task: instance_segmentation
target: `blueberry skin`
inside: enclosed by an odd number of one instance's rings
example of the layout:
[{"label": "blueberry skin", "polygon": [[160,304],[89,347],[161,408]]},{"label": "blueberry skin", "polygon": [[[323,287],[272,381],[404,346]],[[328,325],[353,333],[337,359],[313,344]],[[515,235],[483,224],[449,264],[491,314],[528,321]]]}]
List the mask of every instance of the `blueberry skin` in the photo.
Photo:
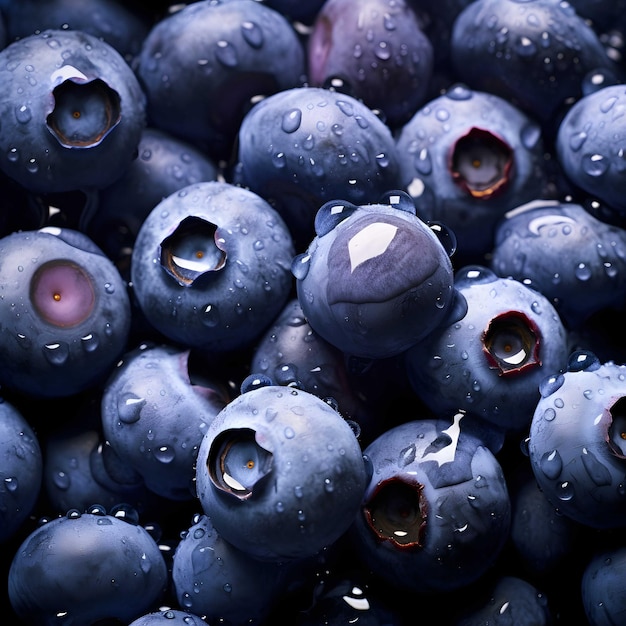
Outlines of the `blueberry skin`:
[{"label": "blueberry skin", "polygon": [[296,279],[297,297],[307,320],[313,329],[327,341],[347,354],[363,358],[380,359],[398,355],[420,341],[445,320],[454,300],[453,270],[449,252],[434,228],[417,217],[410,197],[404,192],[389,192],[387,203],[356,206],[344,200],[331,201],[322,206],[316,216],[316,235],[305,252],[295,258],[292,270]]},{"label": "blueberry skin", "polygon": [[593,555],[583,571],[581,582],[581,593],[585,614],[591,626],[608,626],[623,623],[626,618],[626,604],[624,590],[624,582],[626,574],[626,548],[618,544],[618,547],[606,548]]},{"label": "blueberry skin", "polygon": [[433,45],[423,29],[417,14],[406,0],[373,0],[357,3],[346,0],[328,0],[318,13],[308,37],[307,54],[309,84],[316,87],[330,86],[336,77],[343,82],[343,89],[373,109],[381,111],[387,124],[393,129],[408,120],[421,104],[425,101],[433,71]]},{"label": "blueberry skin", "polygon": [[367,471],[359,443],[351,427],[335,409],[313,394],[300,390],[272,384],[266,377],[251,375],[250,379],[258,378],[263,382],[247,390],[247,378],[242,384],[242,393],[227,405],[210,423],[198,452],[196,476],[196,490],[203,510],[223,538],[254,557],[268,561],[285,561],[315,556],[340,538],[357,514],[367,479]]},{"label": "blueberry skin", "polygon": [[553,622],[553,617],[549,604],[549,598],[544,594],[532,583],[515,575],[501,575],[490,587],[490,593],[482,605],[465,611],[463,615],[453,622],[453,626],[477,626],[487,624],[491,626],[506,626],[512,624],[523,626],[550,626]]},{"label": "blueberry skin", "polygon": [[40,193],[57,193],[101,188],[111,183],[122,174],[135,157],[142,130],[145,125],[145,96],[133,70],[116,49],[98,38],[85,32],[59,29],[33,34],[13,42],[0,51],[0,76],[4,89],[0,110],[3,121],[3,132],[0,137],[0,169],[30,191]]},{"label": "blueberry skin", "polygon": [[6,387],[28,395],[45,398],[66,397],[95,386],[103,381],[125,348],[130,326],[131,310],[127,287],[115,266],[85,234],[71,229],[45,228],[35,231],[18,231],[0,239],[0,281],[3,297],[0,304],[0,353],[0,380]]},{"label": "blueberry skin", "polygon": [[394,138],[389,127],[366,105],[354,97],[321,87],[304,86],[284,90],[260,101],[244,116],[238,135],[237,165],[233,174],[234,181],[245,186],[270,201],[286,222],[294,238],[297,250],[301,253],[314,235],[314,221],[316,213],[325,202],[341,198],[354,204],[374,201],[389,190],[402,188]]},{"label": "blueberry skin", "polygon": [[510,542],[523,568],[523,572],[528,575],[530,580],[549,581],[565,568],[578,562],[573,555],[578,555],[580,546],[584,540],[583,526],[557,511],[541,490],[528,463],[523,465],[528,474],[519,484],[513,486],[511,477],[507,473],[507,478],[511,495],[512,509],[512,517],[510,535]]},{"label": "blueberry skin", "polygon": [[143,344],[124,355],[104,386],[101,404],[101,418],[104,437],[119,458],[130,465],[143,479],[148,489],[163,497],[174,500],[191,500],[194,494],[193,489],[196,456],[203,437],[211,421],[229,400],[224,387],[214,381],[203,381],[199,384],[193,380],[190,371],[190,350],[168,345],[155,345]]},{"label": "blueberry skin", "polygon": [[189,612],[178,609],[164,608],[141,616],[131,622],[128,626],[156,626],[160,625],[171,626],[205,626],[206,622],[202,617],[193,614]]},{"label": "blueberry skin", "polygon": [[403,423],[387,430],[365,448],[364,453],[372,465],[373,471],[358,514],[348,534],[358,555],[374,575],[401,590],[421,593],[448,592],[465,587],[485,575],[494,564],[508,537],[511,514],[511,504],[503,470],[494,454],[470,430],[466,432],[463,419],[470,419],[458,413],[452,420],[427,417]]},{"label": "blueberry skin", "polygon": [[566,366],[570,351],[567,332],[563,323],[551,302],[539,292],[514,279],[499,277],[485,266],[473,265],[458,269],[455,275],[455,287],[466,307],[456,315],[406,352],[405,359],[409,380],[415,392],[437,416],[462,409],[509,433],[525,431],[529,425],[539,397],[539,384],[548,373],[558,371]]},{"label": "blueberry skin", "polygon": [[609,85],[579,99],[570,107],[558,127],[555,145],[558,160],[565,174],[576,187],[606,203],[623,218],[626,214],[626,202],[622,194],[624,173],[623,156],[619,148],[626,135],[626,124],[622,118],[622,112],[626,102],[626,88],[622,85]]},{"label": "blueberry skin", "polygon": [[122,270],[128,271],[134,241],[143,222],[152,209],[164,198],[188,185],[203,181],[217,180],[218,166],[205,154],[187,142],[156,128],[146,127],[142,133],[138,148],[138,156],[130,164],[124,174],[110,185],[98,191],[96,208],[82,225],[85,231]]},{"label": "blueberry skin", "polygon": [[265,4],[249,0],[204,0],[192,3],[158,21],[145,38],[137,62],[136,71],[147,95],[149,120],[151,124],[197,145],[217,160],[230,159],[239,125],[254,98],[268,95],[302,84],[306,71],[303,46],[294,28],[285,17]]},{"label": "blueberry skin", "polygon": [[567,369],[561,373],[556,371],[542,382],[540,397],[530,425],[528,451],[532,469],[539,486],[549,501],[558,511],[583,525],[598,529],[620,528],[626,524],[625,496],[623,485],[625,458],[622,410],[626,393],[625,380],[626,366],[610,362],[600,363],[594,353],[582,351],[572,353]]},{"label": "blueberry skin", "polygon": [[414,198],[418,215],[426,220],[442,222],[454,232],[457,239],[459,264],[482,262],[493,246],[495,226],[506,212],[523,203],[543,196],[547,178],[544,157],[544,142],[541,128],[533,118],[503,98],[489,92],[474,90],[455,82],[443,94],[426,102],[397,132],[397,151],[400,161],[402,185]]},{"label": "blueberry skin", "polygon": [[0,545],[10,540],[22,527],[23,523],[34,509],[40,492],[43,474],[43,459],[41,446],[37,435],[20,410],[12,403],[0,398]]},{"label": "blueberry skin", "polygon": [[48,625],[58,624],[60,619],[68,625],[82,626],[106,619],[116,619],[127,623],[153,608],[163,593],[169,579],[166,564],[157,544],[145,528],[98,510],[97,514],[72,512],[44,523],[29,534],[16,551],[10,566],[8,580],[9,601],[16,613],[25,624]]},{"label": "blueberry skin", "polygon": [[571,5],[554,0],[479,0],[469,4],[455,19],[450,43],[451,62],[460,77],[472,88],[496,94],[523,110],[546,126],[557,119],[559,111],[569,99],[580,99],[582,80],[588,72],[603,68],[613,71],[618,67],[609,57],[597,33]]},{"label": "blueberry skin", "polygon": [[74,0],[48,0],[42,3],[35,0],[27,0],[17,3],[10,0],[1,0],[0,7],[5,18],[8,41],[12,41],[47,29],[80,30],[102,39],[117,50],[129,63],[139,51],[142,42],[148,31],[148,22],[117,0],[90,0],[78,2]]},{"label": "blueberry skin", "polygon": [[196,515],[189,528],[181,533],[181,538],[173,555],[172,579],[178,604],[185,610],[204,616],[209,623],[232,624],[264,624],[271,610],[280,600],[287,587],[287,577],[294,567],[291,563],[278,563],[260,560],[228,543],[215,529],[210,519],[205,515]]},{"label": "blueberry skin", "polygon": [[169,339],[189,347],[221,353],[249,346],[273,320],[289,298],[293,284],[290,268],[294,253],[292,238],[283,220],[267,202],[252,191],[222,181],[204,181],[187,186],[165,198],[149,214],[139,230],[131,257],[131,275],[134,296],[150,324]]},{"label": "blueberry skin", "polygon": [[606,223],[596,218],[580,204],[539,200],[519,207],[507,213],[496,229],[495,242],[490,259],[490,266],[498,275],[511,277],[531,286],[550,299],[568,328],[579,328],[595,313],[609,307],[620,309],[624,303],[623,291],[626,286],[626,230]]},{"label": "blueberry skin", "polygon": [[313,394],[325,400],[332,399],[343,416],[357,423],[361,431],[361,438],[365,433],[369,437],[372,430],[378,428],[379,413],[372,409],[362,395],[355,391],[343,352],[325,340],[313,330],[305,317],[298,299],[294,298],[288,302],[273,324],[255,346],[250,357],[249,372],[265,375],[277,384],[296,387]]}]

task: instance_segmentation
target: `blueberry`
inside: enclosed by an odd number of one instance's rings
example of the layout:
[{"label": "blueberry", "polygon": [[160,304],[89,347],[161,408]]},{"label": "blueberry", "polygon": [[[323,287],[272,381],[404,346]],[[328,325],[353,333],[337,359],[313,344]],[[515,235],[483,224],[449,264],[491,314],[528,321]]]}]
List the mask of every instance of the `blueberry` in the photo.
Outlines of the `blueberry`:
[{"label": "blueberry", "polygon": [[9,599],[14,610],[24,623],[33,625],[62,623],[75,626],[95,623],[99,620],[112,619],[129,622],[155,607],[169,581],[165,561],[155,541],[143,527],[105,513],[100,507],[94,507],[92,512],[69,511],[67,515],[46,521],[28,535],[15,553],[9,571]]},{"label": "blueberry", "polygon": [[389,127],[367,106],[357,98],[326,88],[307,86],[283,90],[259,102],[244,116],[238,135],[238,161],[234,176],[235,182],[246,186],[269,201],[285,220],[294,238],[297,250],[301,251],[314,235],[314,219],[319,208],[326,202],[341,198],[354,204],[372,202],[391,189],[401,189],[400,172],[393,135]]},{"label": "blueberry", "polygon": [[346,0],[327,0],[317,15],[308,38],[307,54],[309,83],[315,87],[331,86],[336,78],[342,81],[343,89],[373,109],[380,111],[388,125],[394,128],[407,121],[425,100],[433,70],[433,45],[423,30],[417,14],[406,0],[373,0],[357,3]]},{"label": "blueberry", "polygon": [[367,567],[378,577],[401,590],[421,593],[453,591],[473,583],[486,574],[494,564],[508,537],[511,512],[511,504],[503,471],[497,458],[470,430],[466,432],[464,419],[472,419],[459,413],[451,420],[427,417],[409,421],[388,429],[365,448],[364,453],[371,463],[373,471],[358,514],[349,532],[357,553]]},{"label": "blueberry", "polygon": [[124,174],[110,185],[99,190],[97,196],[97,206],[81,224],[84,230],[120,268],[124,274],[128,273],[133,245],[141,224],[153,208],[164,198],[186,186],[197,182],[215,180],[218,176],[218,167],[206,154],[187,142],[158,129],[147,127],[142,133],[138,148],[138,155],[128,167]]},{"label": "blueberry", "polygon": [[211,380],[195,380],[193,364],[190,359],[190,350],[168,345],[144,345],[125,354],[104,386],[101,405],[102,430],[106,440],[118,457],[128,463],[142,478],[148,488],[160,496],[174,500],[188,500],[192,498],[196,456],[203,437],[211,421],[226,404],[228,397],[223,385]]},{"label": "blueberry", "polygon": [[138,59],[136,71],[147,95],[149,120],[155,126],[196,144],[217,160],[230,158],[239,125],[254,99],[302,84],[305,73],[304,50],[296,31],[285,17],[265,4],[251,0],[224,1],[204,0],[190,4],[158,21],[145,38]]},{"label": "blueberry", "polygon": [[21,411],[12,403],[0,398],[0,544],[5,544],[19,532],[24,522],[34,509],[40,492],[43,474],[43,459],[41,446],[37,435]]},{"label": "blueberry", "polygon": [[131,262],[131,274],[134,296],[150,324],[167,338],[189,347],[221,353],[247,347],[260,336],[282,308],[291,294],[292,280],[290,268],[294,253],[292,238],[283,220],[267,202],[252,191],[222,181],[204,181],[187,186],[167,197],[154,207],[142,224],[135,241]]},{"label": "blueberry", "polygon": [[252,375],[242,382],[242,393],[229,403],[210,423],[198,453],[196,475],[197,494],[203,510],[223,538],[254,557],[269,561],[284,561],[313,557],[339,539],[356,516],[367,480],[367,470],[358,441],[352,428],[333,407],[309,392],[273,384],[265,377]]},{"label": "blueberry", "polygon": [[0,239],[0,281],[3,297],[0,304],[1,333],[0,380],[6,387],[28,395],[43,397],[65,397],[95,386],[103,381],[125,348],[130,326],[131,309],[127,288],[116,267],[85,234],[69,229],[45,228],[35,231],[18,231]]},{"label": "blueberry", "polygon": [[455,288],[465,304],[465,310],[461,309],[444,324],[406,352],[405,361],[410,381],[417,395],[438,415],[462,409],[509,433],[520,432],[528,428],[539,397],[539,384],[548,373],[558,371],[566,366],[569,353],[568,335],[562,320],[547,297],[515,279],[499,277],[486,267],[474,265],[461,268],[455,273]]},{"label": "blueberry", "polygon": [[511,471],[506,475],[511,496],[512,508],[512,517],[510,535],[510,544],[522,568],[520,573],[544,584],[552,581],[554,576],[559,576],[559,569],[575,567],[581,552],[578,547],[585,541],[584,527],[555,509],[540,488],[528,463],[524,463],[519,477]]},{"label": "blueberry", "polygon": [[626,522],[624,478],[624,386],[626,367],[612,362],[600,363],[593,353],[581,351],[571,354],[567,370],[561,373],[557,370],[542,381],[540,398],[530,424],[528,452],[532,470],[544,495],[558,511],[585,526],[602,529],[623,527]]},{"label": "blueberry", "polygon": [[558,118],[559,110],[567,104],[568,99],[580,98],[582,78],[589,72],[603,67],[612,71],[619,68],[608,55],[598,35],[572,5],[554,0],[478,0],[468,4],[455,19],[450,43],[451,61],[457,72],[470,87],[496,94],[523,110],[547,127]]},{"label": "blueberry", "polygon": [[626,284],[626,230],[606,223],[596,218],[580,204],[538,200],[518,207],[506,214],[496,229],[495,241],[489,264],[498,275],[511,277],[533,287],[551,301],[569,328],[579,328],[594,314],[608,307],[619,309],[624,305],[623,291]]},{"label": "blueberry", "polygon": [[607,626],[622,623],[626,617],[626,605],[624,593],[624,578],[626,574],[626,548],[619,543],[617,547],[604,548],[593,555],[586,565],[581,580],[581,593],[585,614],[591,625],[596,626]]},{"label": "blueberry", "polygon": [[3,121],[3,131],[0,137],[0,168],[27,189],[40,193],[54,193],[101,188],[111,183],[122,174],[135,157],[142,130],[145,124],[145,97],[133,70],[117,50],[97,37],[81,31],[58,29],[29,35],[11,43],[0,51],[0,77],[4,90],[0,111]]},{"label": "blueberry", "polygon": [[534,119],[501,97],[489,92],[473,90],[458,82],[436,98],[427,101],[398,131],[397,144],[403,187],[410,192],[415,201],[418,213],[423,219],[441,221],[454,232],[457,239],[459,263],[482,262],[493,247],[495,225],[509,209],[542,196],[547,184],[544,163],[544,143],[541,129]]},{"label": "blueberry", "polygon": [[183,531],[173,557],[172,579],[178,604],[185,610],[204,616],[209,623],[240,624],[263,624],[274,606],[280,603],[282,595],[288,589],[288,577],[298,571],[294,565],[260,560],[237,548],[223,538],[215,529],[210,519],[204,515],[195,515],[191,526]]},{"label": "blueberry", "polygon": [[318,334],[347,354],[370,359],[380,359],[397,355],[424,338],[444,320],[454,301],[453,272],[449,250],[444,243],[446,230],[437,225],[433,227],[417,217],[411,198],[404,191],[391,192],[379,203],[356,206],[345,200],[330,201],[320,208],[315,219],[316,236],[306,251],[294,258],[293,273],[296,278],[297,296],[307,321]]},{"label": "blueberry", "polygon": [[84,0],[79,3],[72,0],[49,0],[43,3],[36,0],[27,0],[17,3],[10,0],[1,0],[0,5],[6,24],[8,42],[48,29],[79,30],[101,39],[113,47],[129,62],[137,55],[149,28],[147,20],[143,20],[136,11],[131,10],[118,0]]},{"label": "blueberry", "polygon": [[626,202],[621,192],[624,167],[624,156],[619,146],[626,134],[626,125],[622,119],[622,114],[626,101],[626,88],[621,85],[609,85],[578,99],[567,112],[558,127],[556,141],[556,151],[559,162],[567,176],[576,187],[606,203],[623,218],[626,214]]}]

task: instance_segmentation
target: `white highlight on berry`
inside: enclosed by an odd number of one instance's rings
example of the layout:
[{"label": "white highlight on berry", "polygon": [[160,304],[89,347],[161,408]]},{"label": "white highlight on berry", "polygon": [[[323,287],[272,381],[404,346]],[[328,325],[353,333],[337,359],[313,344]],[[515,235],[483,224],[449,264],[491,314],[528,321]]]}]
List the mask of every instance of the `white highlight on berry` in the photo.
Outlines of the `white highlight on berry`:
[{"label": "white highlight on berry", "polygon": [[368,225],[357,233],[349,242],[348,247],[351,264],[351,273],[362,263],[377,256],[384,254],[389,247],[397,232],[398,228],[392,224],[381,222],[377,222]]}]

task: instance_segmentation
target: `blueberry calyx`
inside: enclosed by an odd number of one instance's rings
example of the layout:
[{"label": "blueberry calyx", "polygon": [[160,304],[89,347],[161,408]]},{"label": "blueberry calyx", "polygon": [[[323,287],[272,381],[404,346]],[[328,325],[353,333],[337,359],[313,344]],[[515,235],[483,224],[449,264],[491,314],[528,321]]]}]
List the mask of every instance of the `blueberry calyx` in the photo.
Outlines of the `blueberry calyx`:
[{"label": "blueberry calyx", "polygon": [[396,477],[380,482],[364,509],[364,513],[367,523],[381,542],[390,542],[394,548],[403,550],[421,548],[424,544],[424,536],[427,523],[427,501],[423,493],[424,485],[418,481],[412,482]]},{"label": "blueberry calyx", "polygon": [[90,80],[77,70],[79,76],[65,80],[54,88],[53,93],[54,106],[46,119],[47,128],[62,146],[69,148],[84,148],[98,145],[121,121],[121,100],[119,94],[100,79]]},{"label": "blueberry calyx", "polygon": [[69,327],[79,324],[90,316],[94,308],[95,302],[95,294],[91,279],[82,267],[73,262],[65,260],[56,260],[45,263],[35,271],[30,287],[30,298],[37,312],[46,322],[59,327]]},{"label": "blueberry calyx", "polygon": [[449,167],[453,180],[466,192],[474,198],[481,199],[488,199],[505,189],[509,181],[514,161],[514,151],[505,141],[489,131],[473,126],[466,134],[462,136],[453,144],[450,158]]},{"label": "blueberry calyx", "polygon": [[163,240],[160,247],[160,262],[165,271],[177,281],[183,287],[192,285],[200,277],[219,270],[225,266],[227,255],[223,245],[223,240],[216,238],[218,226],[208,221],[194,216],[189,216],[182,220],[172,234]]},{"label": "blueberry calyx", "polygon": [[516,311],[509,311],[491,319],[482,337],[483,351],[492,369],[499,369],[499,376],[511,376],[541,365],[541,360],[539,356],[540,340],[540,332],[537,326],[524,313]]},{"label": "blueberry calyx", "polygon": [[249,498],[261,480],[271,472],[273,464],[273,454],[261,446],[256,439],[254,430],[247,428],[225,430],[216,438],[209,452],[207,463],[210,478],[214,485],[221,491],[235,496],[243,501]]}]

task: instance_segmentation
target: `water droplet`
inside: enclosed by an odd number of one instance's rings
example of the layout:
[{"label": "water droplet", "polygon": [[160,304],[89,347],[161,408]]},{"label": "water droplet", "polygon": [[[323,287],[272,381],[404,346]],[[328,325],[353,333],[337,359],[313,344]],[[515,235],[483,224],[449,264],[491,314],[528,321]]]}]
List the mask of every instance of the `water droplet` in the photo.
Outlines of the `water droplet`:
[{"label": "water droplet", "polygon": [[586,132],[580,131],[573,134],[570,138],[569,144],[572,151],[576,152],[580,150],[586,140],[588,136]]},{"label": "water droplet", "polygon": [[564,481],[558,485],[557,496],[560,500],[564,501],[568,501],[572,499],[574,495],[574,489],[572,483],[568,481]]},{"label": "water droplet", "polygon": [[291,427],[287,426],[284,430],[284,434],[287,439],[291,439],[294,438],[295,434],[295,432]]},{"label": "water droplet", "polygon": [[68,344],[64,342],[59,342],[57,343],[53,343],[45,344],[42,349],[43,349],[44,355],[50,364],[59,366],[65,364],[69,357],[70,350]]},{"label": "water droplet", "polygon": [[600,177],[608,170],[609,164],[607,159],[602,155],[596,153],[592,154],[587,154],[583,156],[581,166],[584,172],[590,176],[595,177]]},{"label": "water droplet", "polygon": [[22,105],[17,107],[15,111],[15,115],[18,122],[24,124],[29,122],[32,118],[32,113],[30,108],[26,105]]},{"label": "water droplet", "polygon": [[583,447],[582,459],[584,468],[591,479],[597,486],[603,486],[610,485],[612,481],[611,473],[605,465],[596,457],[594,453]]},{"label": "water droplet", "polygon": [[589,266],[581,261],[576,267],[574,273],[577,279],[582,281],[586,281],[590,279],[592,275],[592,272]]},{"label": "water droplet", "polygon": [[294,277],[298,280],[303,280],[307,276],[309,269],[311,258],[309,254],[305,253],[302,253],[295,256],[292,263],[291,267],[291,271]]},{"label": "water droplet", "polygon": [[166,464],[171,463],[175,458],[175,451],[173,447],[167,445],[163,445],[153,450],[153,454],[156,459],[160,462]]},{"label": "water droplet", "polygon": [[302,119],[302,111],[298,107],[287,112],[283,116],[281,126],[282,130],[287,133],[292,133],[296,131],[300,126]]},{"label": "water droplet", "polygon": [[244,21],[241,26],[242,35],[245,41],[252,47],[257,49],[262,47],[264,43],[264,37],[262,29],[256,23],[249,21]]},{"label": "water droplet", "polygon": [[227,67],[235,67],[238,63],[238,57],[236,49],[232,44],[224,40],[221,40],[217,42],[215,50],[215,55],[218,61]]},{"label": "water droplet", "polygon": [[560,474],[562,470],[562,459],[558,451],[554,450],[544,454],[539,461],[539,465],[542,471],[546,476],[548,478],[552,480],[557,478]]},{"label": "water droplet", "polygon": [[324,481],[324,490],[328,493],[332,493],[334,490],[334,485],[331,478],[325,478]]},{"label": "water droplet", "polygon": [[90,353],[95,352],[99,346],[99,342],[98,335],[94,333],[89,333],[81,337],[81,345],[85,352]]},{"label": "water droplet", "polygon": [[202,321],[204,325],[208,327],[213,328],[219,325],[221,318],[217,307],[213,304],[206,304],[202,310]]},{"label": "water droplet", "polygon": [[4,479],[4,482],[6,490],[12,493],[15,493],[18,487],[18,482],[17,478],[13,477],[8,477]]},{"label": "water droplet", "polygon": [[133,393],[128,392],[118,396],[117,405],[118,416],[121,422],[128,424],[131,424],[139,420],[141,411],[143,407],[146,403],[145,399],[138,396]]},{"label": "water droplet", "polygon": [[565,381],[565,379],[562,374],[557,374],[555,375],[551,375],[541,381],[539,387],[540,395],[545,398],[554,393],[562,386]]},{"label": "water droplet", "polygon": [[37,161],[35,158],[31,158],[27,161],[26,168],[30,173],[34,174],[38,172],[39,166]]},{"label": "water droplet", "polygon": [[432,162],[428,148],[424,148],[419,151],[414,160],[414,164],[416,169],[420,174],[425,175],[429,175],[432,171]]},{"label": "water droplet", "polygon": [[231,593],[232,591],[232,585],[229,583],[225,583],[223,586],[223,590],[227,593]]}]

